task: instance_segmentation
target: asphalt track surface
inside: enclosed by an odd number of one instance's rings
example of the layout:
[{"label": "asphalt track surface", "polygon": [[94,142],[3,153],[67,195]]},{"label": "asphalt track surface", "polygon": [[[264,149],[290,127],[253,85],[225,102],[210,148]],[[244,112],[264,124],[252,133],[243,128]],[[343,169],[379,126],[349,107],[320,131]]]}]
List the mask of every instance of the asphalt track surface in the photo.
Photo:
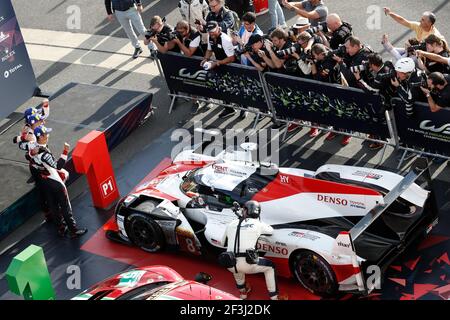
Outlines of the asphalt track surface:
[{"label": "asphalt track surface", "polygon": [[[170,253],[151,255],[105,241],[101,229],[102,225],[110,219],[112,211],[98,211],[92,207],[84,178],[80,179],[70,190],[75,215],[80,223],[89,227],[88,235],[78,241],[60,240],[54,236],[53,228],[42,224],[39,214],[1,243],[0,272],[4,271],[14,255],[32,243],[42,246],[46,255],[53,282],[59,299],[69,299],[82,290],[67,290],[67,265],[81,265],[83,289],[113,274],[127,269],[134,265],[161,263],[174,266],[185,264],[191,267],[179,273],[191,278],[197,271],[208,271],[213,275],[212,285],[237,294],[229,273],[216,267],[212,258],[208,257],[199,265],[191,265],[195,259]],[[134,133],[111,153],[120,191],[123,196],[152,170],[171,154],[170,134],[177,127],[192,129],[194,120],[201,120],[208,128],[248,128],[251,124],[252,117],[242,121],[236,118],[222,121],[217,118],[218,108],[204,108],[195,118],[190,115],[190,103],[179,102],[171,116],[167,115],[169,101],[165,84],[158,74],[147,75],[118,68],[99,67],[94,63],[73,63],[48,59],[34,59],[32,54],[32,61],[38,82],[43,90],[53,92],[71,81],[99,84],[117,88],[148,91],[155,93],[154,104],[158,108],[154,117]],[[411,249],[395,263],[386,276],[381,295],[376,295],[371,298],[402,299],[437,299],[441,297],[438,289],[449,283],[450,275],[448,255],[450,223],[447,218],[442,220],[427,243],[417,248]],[[59,48],[45,45],[44,37],[49,31],[68,32],[90,35],[91,42],[103,36],[110,36],[124,44],[123,49],[131,55],[132,51],[117,23],[107,24],[103,1],[13,0],[21,27],[38,31],[37,35],[42,34],[41,50],[50,57]],[[438,17],[437,25],[443,35],[450,36],[450,28],[445,24],[449,19],[448,1],[356,1],[328,0],[327,4],[332,12],[336,12],[355,26],[355,33],[377,50],[381,50],[380,40],[383,33],[388,33],[395,44],[401,45],[412,34],[382,14],[380,29],[371,30],[367,26],[368,10],[378,10],[386,5],[408,18],[419,18],[424,10],[434,11]],[[381,159],[381,153],[368,150],[366,145],[354,139],[348,147],[341,148],[337,140],[326,144],[322,137],[312,140],[308,138],[307,128],[289,137],[280,152],[281,165],[299,167],[313,170],[324,163],[353,164],[374,167],[380,162],[382,168],[396,169],[398,155],[391,149]],[[449,201],[449,168],[444,164],[433,168],[441,215],[448,217],[450,213]],[[146,24],[155,13],[166,17],[169,23],[174,24],[179,17],[174,0],[144,1],[145,9],[143,16]],[[280,289],[287,291],[292,299],[318,299],[288,280],[280,280]],[[67,11],[74,4],[81,8],[81,28],[77,30],[67,30]],[[266,298],[262,276],[255,276],[250,279],[256,290],[251,299]],[[7,291],[4,274],[0,274],[0,299],[19,299]],[[268,15],[258,17],[258,22],[264,31],[268,29]],[[94,60],[99,59],[102,50],[101,46],[88,52]],[[104,51],[112,56],[114,46],[106,42]],[[268,127],[268,121],[261,121],[259,128]],[[86,41],[87,50],[96,45]],[[286,12],[292,23],[296,20]],[[410,162],[400,169],[405,170]]]}]

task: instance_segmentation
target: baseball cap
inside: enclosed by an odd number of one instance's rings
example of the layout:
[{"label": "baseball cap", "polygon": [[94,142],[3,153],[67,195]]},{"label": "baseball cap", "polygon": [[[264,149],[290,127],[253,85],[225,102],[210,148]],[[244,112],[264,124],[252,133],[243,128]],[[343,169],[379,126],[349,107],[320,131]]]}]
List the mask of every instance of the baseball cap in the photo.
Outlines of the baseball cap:
[{"label": "baseball cap", "polygon": [[38,138],[42,136],[47,134],[53,130],[50,128],[46,128],[45,126],[41,125],[34,129],[34,135]]},{"label": "baseball cap", "polygon": [[299,17],[296,21],[296,22],[293,26],[293,28],[300,28],[310,24],[308,19],[303,17]]},{"label": "baseball cap", "polygon": [[249,39],[247,43],[248,45],[252,45],[258,42],[263,41],[263,37],[259,34],[252,34]]},{"label": "baseball cap", "polygon": [[207,31],[210,32],[214,32],[218,30],[215,30],[219,27],[218,23],[215,21],[209,21],[206,26]]},{"label": "baseball cap", "polygon": [[32,125],[40,121],[44,120],[44,119],[40,114],[36,113],[34,113],[26,118],[26,123],[30,125]]}]

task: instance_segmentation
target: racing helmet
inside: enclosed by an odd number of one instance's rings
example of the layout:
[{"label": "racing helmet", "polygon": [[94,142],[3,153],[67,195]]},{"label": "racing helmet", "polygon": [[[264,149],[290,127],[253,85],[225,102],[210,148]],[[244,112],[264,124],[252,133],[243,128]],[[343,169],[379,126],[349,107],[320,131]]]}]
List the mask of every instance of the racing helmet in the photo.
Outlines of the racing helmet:
[{"label": "racing helmet", "polygon": [[244,205],[243,212],[244,210],[244,216],[247,218],[251,218],[258,219],[260,216],[261,209],[260,204],[259,202],[251,200],[252,201],[247,201]]},{"label": "racing helmet", "polygon": [[405,73],[409,73],[413,72],[416,68],[414,60],[410,58],[401,58],[403,59],[399,59],[395,64],[395,71]]}]

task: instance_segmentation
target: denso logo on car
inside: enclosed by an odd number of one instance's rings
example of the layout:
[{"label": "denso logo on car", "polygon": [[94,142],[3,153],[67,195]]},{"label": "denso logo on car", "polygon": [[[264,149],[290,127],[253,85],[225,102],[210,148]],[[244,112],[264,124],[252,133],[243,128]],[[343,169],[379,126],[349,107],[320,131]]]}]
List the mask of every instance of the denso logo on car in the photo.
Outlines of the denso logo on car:
[{"label": "denso logo on car", "polygon": [[228,172],[228,168],[226,167],[214,164],[213,166],[212,166],[214,170],[216,173],[227,174]]},{"label": "denso logo on car", "polygon": [[349,205],[348,204],[348,200],[342,198],[329,196],[317,194],[317,200],[321,202],[323,202],[335,204],[345,206]]},{"label": "denso logo on car", "polygon": [[257,243],[257,250],[263,250],[261,251],[276,253],[274,254],[288,255],[288,249],[283,247],[276,246],[265,243],[261,244],[262,243]]}]

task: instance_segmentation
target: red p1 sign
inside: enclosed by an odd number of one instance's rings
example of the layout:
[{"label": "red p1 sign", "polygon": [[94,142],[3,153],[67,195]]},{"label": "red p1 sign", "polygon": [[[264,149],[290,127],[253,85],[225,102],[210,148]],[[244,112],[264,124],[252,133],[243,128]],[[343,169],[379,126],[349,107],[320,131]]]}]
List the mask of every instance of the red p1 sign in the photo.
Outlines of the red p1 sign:
[{"label": "red p1 sign", "polygon": [[75,169],[78,173],[85,174],[88,180],[94,205],[96,207],[104,209],[108,208],[119,196],[109,153],[103,132],[96,131],[92,131],[80,140],[79,140],[72,155]]}]

